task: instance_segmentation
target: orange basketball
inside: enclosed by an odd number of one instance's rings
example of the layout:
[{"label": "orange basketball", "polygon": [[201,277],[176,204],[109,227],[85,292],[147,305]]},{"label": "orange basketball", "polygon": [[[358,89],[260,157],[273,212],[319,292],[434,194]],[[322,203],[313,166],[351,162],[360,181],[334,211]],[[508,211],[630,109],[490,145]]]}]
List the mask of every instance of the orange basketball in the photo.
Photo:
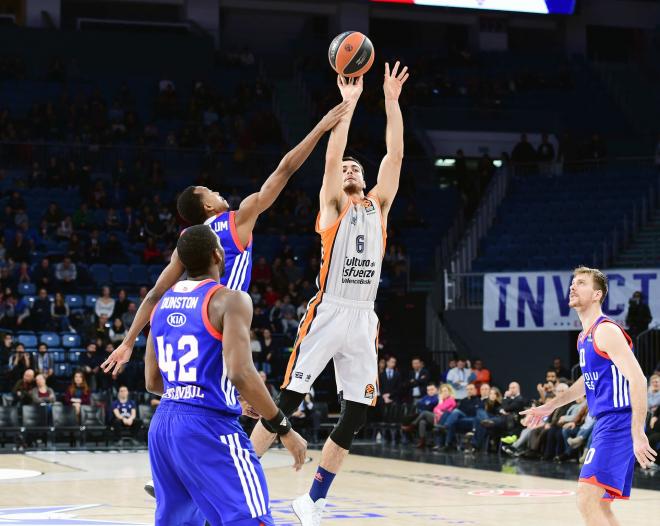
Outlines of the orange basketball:
[{"label": "orange basketball", "polygon": [[370,69],[373,64],[375,55],[373,46],[370,40],[363,34],[359,32],[349,31],[341,34],[334,38],[329,47],[328,56],[331,67],[339,74],[348,77],[357,77],[363,75]]}]

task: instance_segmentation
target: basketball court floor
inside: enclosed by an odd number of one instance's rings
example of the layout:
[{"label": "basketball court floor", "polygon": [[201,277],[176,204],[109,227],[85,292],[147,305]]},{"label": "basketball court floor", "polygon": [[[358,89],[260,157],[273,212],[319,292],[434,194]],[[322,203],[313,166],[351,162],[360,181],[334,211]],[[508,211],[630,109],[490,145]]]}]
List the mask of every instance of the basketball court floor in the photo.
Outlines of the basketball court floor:
[{"label": "basketball court floor", "polygon": [[[403,460],[390,458],[402,454],[382,449],[380,457],[356,454],[348,457],[345,468],[334,484],[323,524],[330,526],[470,525],[493,526],[556,526],[559,520],[566,524],[581,524],[575,505],[575,477],[555,472],[549,477],[525,474],[525,469],[516,461],[493,462],[476,458],[466,462],[462,454],[428,463],[417,460]],[[106,451],[42,452],[0,455],[0,525],[153,525],[154,501],[141,489],[150,476],[147,453],[143,451]],[[290,461],[287,452],[273,449],[264,458],[275,522],[281,526],[294,526],[298,524],[289,506],[291,499],[307,491],[319,458],[319,451],[309,451],[310,460],[301,472],[295,473],[289,466]],[[660,516],[660,473],[637,476],[644,489],[634,489],[631,501],[613,504],[624,525],[654,525]],[[543,474],[543,466],[536,463],[535,473]],[[475,469],[458,465],[474,465],[484,469]]]}]

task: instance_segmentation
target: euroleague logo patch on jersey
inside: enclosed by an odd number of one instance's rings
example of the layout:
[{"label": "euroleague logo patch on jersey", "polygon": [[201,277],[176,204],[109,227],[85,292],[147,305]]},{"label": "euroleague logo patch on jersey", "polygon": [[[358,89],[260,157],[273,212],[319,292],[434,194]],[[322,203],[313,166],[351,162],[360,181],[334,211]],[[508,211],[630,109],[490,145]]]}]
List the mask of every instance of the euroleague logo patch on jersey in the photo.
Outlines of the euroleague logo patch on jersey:
[{"label": "euroleague logo patch on jersey", "polygon": [[376,211],[374,204],[368,199],[363,199],[362,204],[365,209],[366,214],[369,215],[374,214]]},{"label": "euroleague logo patch on jersey", "polygon": [[175,328],[183,326],[186,322],[186,316],[181,313],[170,313],[167,318],[167,324]]},{"label": "euroleague logo patch on jersey", "polygon": [[375,395],[375,388],[373,384],[367,384],[365,388],[364,397],[367,399],[373,399]]}]

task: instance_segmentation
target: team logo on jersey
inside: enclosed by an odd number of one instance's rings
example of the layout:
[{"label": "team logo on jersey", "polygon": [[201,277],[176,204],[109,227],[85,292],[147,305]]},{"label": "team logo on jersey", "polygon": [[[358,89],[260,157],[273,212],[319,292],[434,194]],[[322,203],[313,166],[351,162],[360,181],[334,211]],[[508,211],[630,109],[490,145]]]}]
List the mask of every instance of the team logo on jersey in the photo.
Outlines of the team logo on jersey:
[{"label": "team logo on jersey", "polygon": [[364,207],[367,214],[368,215],[370,215],[376,212],[374,204],[368,199],[363,199],[362,204]]},{"label": "team logo on jersey", "polygon": [[181,313],[172,313],[168,315],[167,320],[168,325],[175,327],[179,327],[183,326],[186,322],[186,316]]},{"label": "team logo on jersey", "polygon": [[375,395],[375,388],[373,384],[367,384],[365,388],[364,397],[368,399],[373,399]]}]

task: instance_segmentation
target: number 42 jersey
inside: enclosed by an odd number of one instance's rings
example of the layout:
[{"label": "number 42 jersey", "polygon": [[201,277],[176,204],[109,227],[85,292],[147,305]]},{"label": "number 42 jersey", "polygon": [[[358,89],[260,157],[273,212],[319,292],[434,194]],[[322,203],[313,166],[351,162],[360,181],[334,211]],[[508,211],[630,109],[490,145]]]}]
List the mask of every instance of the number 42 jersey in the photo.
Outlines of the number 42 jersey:
[{"label": "number 42 jersey", "polygon": [[181,409],[192,406],[238,416],[242,413],[236,390],[228,378],[222,345],[222,335],[211,325],[208,315],[208,303],[215,292],[223,286],[209,279],[202,281],[183,280],[166,292],[154,309],[151,316],[151,334],[159,367],[163,380],[163,394],[161,403],[173,408],[173,404],[181,404]]}]

